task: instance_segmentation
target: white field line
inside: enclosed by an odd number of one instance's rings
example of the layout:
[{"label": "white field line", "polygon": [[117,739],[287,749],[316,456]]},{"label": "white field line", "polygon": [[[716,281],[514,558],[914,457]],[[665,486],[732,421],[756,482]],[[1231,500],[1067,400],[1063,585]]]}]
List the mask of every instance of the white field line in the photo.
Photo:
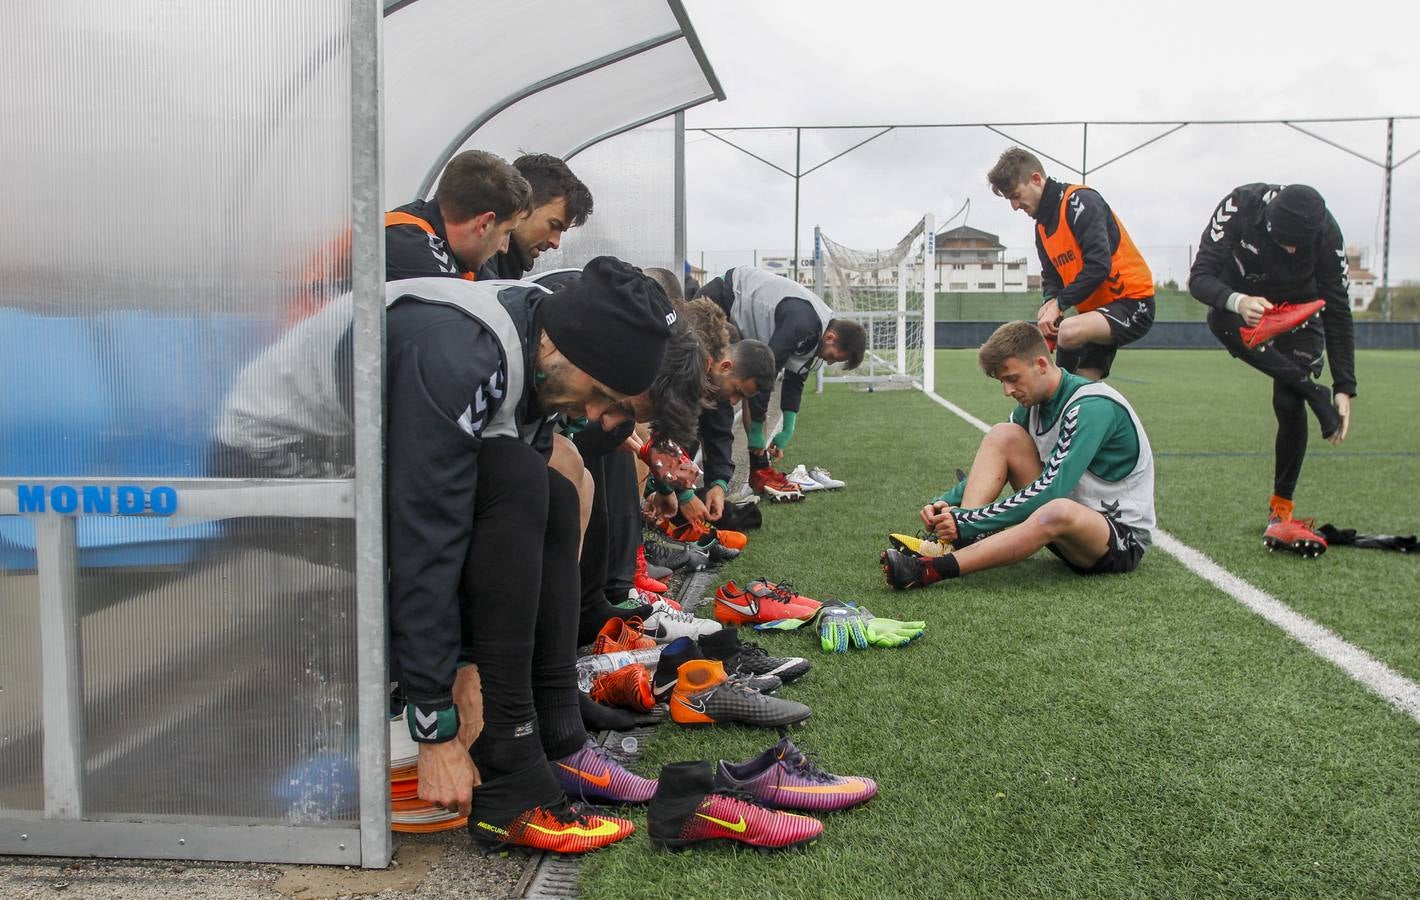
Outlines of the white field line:
[{"label": "white field line", "polygon": [[[1175,558],[1188,569],[1269,622],[1420,724],[1420,685],[1394,670],[1362,649],[1349,643],[1322,625],[1295,611],[1276,598],[1227,571],[1204,554],[1186,545],[1166,532],[1156,529],[1153,534],[1154,545]],[[988,425],[934,392],[924,392],[929,398],[983,432],[990,430]]]}]

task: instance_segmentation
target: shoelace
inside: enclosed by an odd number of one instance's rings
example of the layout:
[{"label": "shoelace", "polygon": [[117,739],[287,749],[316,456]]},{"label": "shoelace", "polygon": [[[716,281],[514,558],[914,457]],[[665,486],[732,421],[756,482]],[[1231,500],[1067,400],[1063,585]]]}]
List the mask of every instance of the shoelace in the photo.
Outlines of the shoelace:
[{"label": "shoelace", "polygon": [[832,783],[836,777],[822,768],[817,762],[817,754],[812,754],[799,750],[796,756],[780,757],[794,774],[823,783]]}]

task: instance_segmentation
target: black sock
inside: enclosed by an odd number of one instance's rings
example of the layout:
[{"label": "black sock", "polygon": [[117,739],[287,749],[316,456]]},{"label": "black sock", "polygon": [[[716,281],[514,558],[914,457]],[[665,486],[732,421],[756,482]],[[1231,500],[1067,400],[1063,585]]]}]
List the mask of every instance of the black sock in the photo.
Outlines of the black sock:
[{"label": "black sock", "polygon": [[750,449],[749,453],[750,465],[752,470],[768,468],[770,464],[767,451],[762,449],[758,450]]},{"label": "black sock", "polygon": [[936,574],[943,578],[955,578],[961,576],[959,564],[952,553],[931,559],[929,564]]}]

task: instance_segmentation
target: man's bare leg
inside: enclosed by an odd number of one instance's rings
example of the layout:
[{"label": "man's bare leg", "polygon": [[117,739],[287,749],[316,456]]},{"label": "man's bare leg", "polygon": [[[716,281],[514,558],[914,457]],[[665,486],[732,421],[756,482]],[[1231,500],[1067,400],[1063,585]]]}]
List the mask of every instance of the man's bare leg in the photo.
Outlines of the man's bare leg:
[{"label": "man's bare leg", "polygon": [[553,435],[553,446],[549,466],[563,476],[577,488],[579,499],[580,529],[579,534],[578,555],[580,559],[582,545],[589,522],[595,493],[595,484],[590,472],[586,469],[579,452],[571,440],[562,435]]},{"label": "man's bare leg", "polygon": [[[1099,310],[1068,317],[1061,321],[1057,339],[1059,347],[1068,350],[1078,350],[1089,344],[1113,344],[1114,338],[1107,318]],[[1103,375],[1103,369],[1080,367],[1076,372],[1079,376],[1098,382]]]},{"label": "man's bare leg", "polygon": [[1008,482],[1014,489],[1020,489],[1038,477],[1043,468],[1034,443],[1025,429],[1012,423],[1002,423],[993,426],[983,439],[972,464],[961,506],[968,509],[983,506],[996,500]]},{"label": "man's bare leg", "polygon": [[1058,498],[1047,503],[1018,525],[993,534],[954,553],[961,574],[1008,565],[1026,559],[1052,542],[1069,562],[1081,567],[1090,567],[1108,552],[1111,532],[1105,517],[1100,513],[1067,498]]}]

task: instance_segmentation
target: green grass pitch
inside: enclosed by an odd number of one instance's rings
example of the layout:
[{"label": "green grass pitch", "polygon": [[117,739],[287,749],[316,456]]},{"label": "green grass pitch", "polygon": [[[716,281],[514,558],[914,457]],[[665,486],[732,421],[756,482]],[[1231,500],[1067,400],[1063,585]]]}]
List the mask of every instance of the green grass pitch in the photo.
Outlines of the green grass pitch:
[{"label": "green grass pitch", "polygon": [[[916,510],[970,461],[981,434],[915,391],[868,393],[836,386],[807,400],[787,464],[824,464],[849,487],[765,511],[765,526],[721,577],[789,579],[802,594],[860,600],[882,615],[929,621],[926,638],[906,648],[827,656],[807,634],[772,634],[757,639],[773,653],[808,656],[815,669],[783,695],[811,704],[815,715],[792,735],[833,771],[877,777],[881,794],[863,809],[827,816],[824,838],[806,851],[768,856],[719,846],[676,855],[653,851],[644,833],[587,860],[580,888],[589,897],[1298,896],[1415,896],[1420,893],[1420,726],[1155,547],[1131,576],[1078,578],[1044,552],[1021,565],[902,595],[885,589],[875,562],[888,530],[915,531]],[[1273,426],[1267,381],[1219,351],[1123,351],[1110,381],[1135,404],[1156,449],[1160,527],[1413,679],[1420,679],[1420,558],[1340,547],[1313,561],[1264,551],[1260,538],[1271,480]],[[1298,513],[1364,531],[1414,533],[1420,525],[1420,431],[1414,398],[1420,353],[1361,352],[1352,438],[1336,449],[1314,437],[1297,496]],[[651,776],[667,761],[747,757],[774,742],[774,734],[734,727],[684,731],[663,725],[638,768]],[[939,353],[938,391],[988,423],[1002,420],[1012,404],[974,366],[974,353]]]}]

